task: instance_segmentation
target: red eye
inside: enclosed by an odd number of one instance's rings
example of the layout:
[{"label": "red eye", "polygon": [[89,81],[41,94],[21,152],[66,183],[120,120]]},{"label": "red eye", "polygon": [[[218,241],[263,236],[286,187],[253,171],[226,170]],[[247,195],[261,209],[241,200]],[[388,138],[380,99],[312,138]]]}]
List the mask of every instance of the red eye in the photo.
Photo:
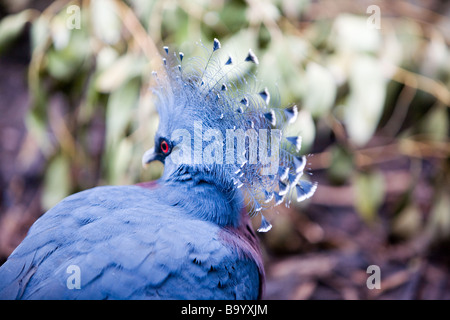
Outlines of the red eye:
[{"label": "red eye", "polygon": [[167,142],[168,141],[163,140],[163,142],[162,140],[160,146],[163,153],[166,154],[169,152],[169,146]]}]

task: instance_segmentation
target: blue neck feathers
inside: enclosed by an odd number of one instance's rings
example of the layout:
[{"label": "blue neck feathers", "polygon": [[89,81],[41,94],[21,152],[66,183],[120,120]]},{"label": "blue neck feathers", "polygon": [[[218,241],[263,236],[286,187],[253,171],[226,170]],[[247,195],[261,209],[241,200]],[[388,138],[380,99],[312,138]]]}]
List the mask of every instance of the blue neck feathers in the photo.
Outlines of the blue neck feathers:
[{"label": "blue neck feathers", "polygon": [[244,204],[242,192],[220,174],[221,170],[208,170],[207,172],[203,166],[180,166],[177,171],[167,178],[161,178],[165,180],[160,189],[162,193],[162,198],[166,200],[169,204],[183,208],[183,210],[197,218],[215,223],[221,226],[229,226],[236,227],[239,225],[240,213]]}]

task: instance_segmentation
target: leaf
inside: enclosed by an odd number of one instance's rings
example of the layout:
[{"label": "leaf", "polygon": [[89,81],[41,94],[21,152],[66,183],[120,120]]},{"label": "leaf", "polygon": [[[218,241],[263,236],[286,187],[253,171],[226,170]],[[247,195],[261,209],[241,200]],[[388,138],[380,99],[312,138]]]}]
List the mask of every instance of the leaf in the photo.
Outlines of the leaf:
[{"label": "leaf", "polygon": [[242,30],[244,30],[248,23],[246,15],[246,6],[244,2],[236,1],[229,1],[218,11],[219,17],[219,21],[223,22],[223,23],[229,30],[230,34],[235,34]]},{"label": "leaf", "polygon": [[39,147],[44,154],[44,155],[48,155],[51,153],[52,147],[51,143],[48,138],[47,133],[47,123],[46,114],[41,113],[42,109],[38,106],[30,109],[25,118],[25,122],[27,129],[39,145]]},{"label": "leaf", "polygon": [[140,84],[138,80],[132,80],[116,90],[111,94],[108,100],[106,114],[106,141],[107,149],[114,149],[116,144],[124,137],[127,126],[129,125],[132,114],[132,110],[137,106]]},{"label": "leaf", "polygon": [[50,24],[46,16],[41,15],[33,22],[30,33],[31,37],[31,48],[33,52],[37,50],[42,50],[46,44],[50,36]]},{"label": "leaf", "polygon": [[340,14],[335,20],[330,36],[330,42],[339,52],[354,53],[362,52],[375,53],[380,49],[382,43],[381,38],[381,34],[379,30],[370,28],[367,27],[367,18],[349,14]]},{"label": "leaf", "polygon": [[[285,105],[294,101],[299,101],[309,93],[304,89],[306,85],[306,81],[304,75],[304,71],[301,65],[303,61],[308,55],[308,44],[303,40],[298,37],[287,36],[277,41],[271,41],[267,50],[260,58],[261,63],[258,68],[258,76],[265,84],[269,85],[269,90],[277,103],[281,105]],[[276,84],[275,90],[270,89],[270,84]],[[249,48],[245,41],[241,46],[244,48]]]},{"label": "leaf", "polygon": [[270,1],[260,1],[256,7],[251,5],[247,7],[246,14],[247,21],[260,22],[266,21],[268,20],[272,21],[276,21],[280,18],[280,13],[277,7]]},{"label": "leaf", "polygon": [[284,15],[288,17],[290,19],[295,21],[305,12],[306,12],[310,3],[310,0],[282,0],[281,3],[281,7]]},{"label": "leaf", "polygon": [[67,28],[66,23],[66,16],[61,14],[54,16],[51,21],[50,28],[50,32],[53,44],[56,50],[61,50],[67,47],[69,43],[71,34],[71,30]]},{"label": "leaf", "polygon": [[108,160],[109,161],[108,168],[108,183],[113,185],[124,184],[129,184],[133,182],[128,179],[127,170],[130,166],[131,159],[133,154],[133,145],[129,139],[123,138],[114,149],[113,152],[109,153]]},{"label": "leaf", "polygon": [[109,46],[104,46],[98,53],[96,57],[96,64],[97,70],[102,71],[106,70],[112,66],[114,62],[118,59],[119,55],[119,54],[114,48]]},{"label": "leaf", "polygon": [[345,183],[349,179],[352,174],[354,170],[354,166],[353,155],[349,150],[344,147],[339,145],[335,145],[330,150],[332,157],[330,166],[327,172],[329,177],[332,182],[339,185]]},{"label": "leaf", "polygon": [[11,15],[7,16],[0,21],[0,53],[2,53],[10,43],[16,39],[21,33],[26,23],[32,19],[33,15],[32,10],[24,10],[24,11]]},{"label": "leaf", "polygon": [[46,156],[50,156],[52,152],[52,142],[48,139],[47,118],[47,112],[48,100],[47,91],[43,88],[43,84],[38,79],[33,77],[29,82],[29,90],[31,98],[30,107],[25,117],[25,122],[27,129],[29,132],[37,142],[41,150]]},{"label": "leaf", "polygon": [[402,210],[394,220],[392,223],[392,231],[397,235],[406,238],[410,238],[416,235],[420,229],[422,225],[422,215],[420,210],[416,204],[411,203]]},{"label": "leaf", "polygon": [[70,31],[69,43],[62,43],[68,39],[58,40],[62,42],[58,44],[60,47],[56,49],[56,43],[52,48],[48,50],[46,55],[47,61],[46,65],[50,74],[55,78],[62,81],[67,81],[73,78],[74,75],[79,74],[85,60],[91,52],[90,46],[86,46],[87,36],[83,30],[74,29]]},{"label": "leaf", "polygon": [[129,1],[134,13],[138,16],[141,22],[146,29],[147,29],[149,24],[151,24],[151,22],[149,18],[150,17],[155,6],[158,6],[158,3],[153,1],[143,0],[131,0]]},{"label": "leaf", "polygon": [[119,9],[114,1],[106,0],[95,0],[97,1],[92,1],[90,6],[91,12],[91,22],[93,26],[94,33],[99,39],[108,44],[116,44],[120,39],[121,35],[121,31],[122,25],[118,15]]},{"label": "leaf", "polygon": [[64,155],[60,154],[51,160],[45,174],[43,191],[42,200],[42,204],[45,210],[48,210],[59,202],[64,198],[69,195],[70,191],[71,184],[70,175],[70,167],[68,159]]},{"label": "leaf", "polygon": [[358,146],[363,146],[370,140],[378,125],[384,107],[384,103],[386,96],[386,89],[387,83],[382,73],[382,67],[380,61],[372,57],[366,56],[359,56],[352,65],[350,72],[349,87],[350,85],[350,95],[345,105],[344,116],[344,122],[349,135],[350,140]]},{"label": "leaf", "polygon": [[378,209],[381,205],[383,201],[385,189],[384,184],[384,178],[382,174],[378,172],[373,172],[369,173],[359,173],[355,175],[354,182],[355,204],[356,209],[360,214],[363,219],[367,222],[371,222],[376,218],[376,214]]},{"label": "leaf", "polygon": [[430,215],[430,219],[427,225],[427,231],[435,241],[449,239],[450,235],[450,197],[447,190],[441,191],[433,205]]},{"label": "leaf", "polygon": [[337,89],[335,81],[331,73],[325,68],[313,62],[309,62],[306,68],[306,76],[305,95],[303,104],[305,109],[306,109],[315,117],[319,117],[327,114],[334,104]]},{"label": "leaf", "polygon": [[421,74],[435,79],[444,74],[443,70],[448,66],[449,48],[442,34],[432,28],[431,33],[431,38],[425,50],[424,56],[420,68]]},{"label": "leaf", "polygon": [[112,92],[116,90],[124,83],[128,80],[136,76],[141,74],[143,69],[144,64],[144,60],[140,57],[134,55],[128,54],[121,57],[116,60],[107,68],[101,71],[97,78],[95,83],[96,89],[100,92],[105,93]]},{"label": "leaf", "polygon": [[130,167],[133,153],[132,150],[133,145],[132,140],[126,137],[126,130],[130,124],[133,113],[132,109],[136,109],[139,95],[140,83],[137,78],[125,84],[111,94],[107,102],[106,117],[106,153],[103,159],[107,177],[107,182],[111,184],[115,184],[132,183],[127,180],[126,170]]},{"label": "leaf", "polygon": [[47,53],[47,66],[48,70],[52,77],[59,80],[64,81],[68,81],[74,74],[79,68],[79,64],[71,63],[72,59],[64,53],[59,51],[52,50]]},{"label": "leaf", "polygon": [[422,132],[427,134],[432,140],[436,141],[440,141],[444,142],[448,140],[449,125],[450,119],[449,119],[447,107],[438,105],[432,108],[428,113],[423,122],[421,126]]}]

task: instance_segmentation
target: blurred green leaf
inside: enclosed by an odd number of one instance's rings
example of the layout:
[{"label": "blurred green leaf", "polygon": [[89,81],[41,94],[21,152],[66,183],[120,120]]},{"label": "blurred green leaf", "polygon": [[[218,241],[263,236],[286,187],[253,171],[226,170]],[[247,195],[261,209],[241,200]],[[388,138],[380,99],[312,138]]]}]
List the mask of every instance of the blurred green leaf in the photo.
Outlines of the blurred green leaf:
[{"label": "blurred green leaf", "polygon": [[439,33],[433,29],[432,30],[430,42],[426,47],[422,63],[420,67],[420,70],[423,75],[433,78],[436,78],[444,76],[445,68],[448,67],[449,56],[450,54],[449,48],[445,41],[444,37]]},{"label": "blurred green leaf", "polygon": [[128,124],[129,125],[134,109],[136,108],[139,94],[140,82],[136,79],[128,82],[113,92],[111,94],[108,100],[106,114],[106,139],[107,149],[110,150],[116,146],[125,135]]},{"label": "blurred green leaf", "polygon": [[427,230],[431,236],[435,240],[444,240],[450,238],[450,196],[447,189],[440,192],[437,196],[431,211],[430,214],[430,219],[427,225]]},{"label": "blurred green leaf", "polygon": [[425,40],[423,37],[423,31],[422,27],[419,22],[412,19],[399,19],[396,23],[396,41],[400,44],[402,56],[401,66],[409,70],[415,70],[417,67],[417,55],[426,44]]},{"label": "blurred green leaf", "polygon": [[71,190],[70,175],[70,164],[69,160],[63,154],[59,154],[50,161],[45,175],[44,182],[44,186],[42,198],[42,204],[44,209],[48,210],[55,205],[64,198],[69,195]]},{"label": "blurred green leaf", "polygon": [[50,156],[51,150],[51,143],[48,138],[47,133],[48,120],[47,116],[48,96],[48,92],[44,89],[43,85],[38,78],[30,77],[29,84],[29,89],[31,97],[30,106],[29,110],[25,117],[25,122],[28,130],[37,142],[40,148],[46,156]]},{"label": "blurred green leaf", "polygon": [[311,1],[309,0],[282,0],[281,3],[281,7],[284,15],[293,20],[298,19],[299,19],[300,15],[306,11]]},{"label": "blurred green leaf", "polygon": [[66,20],[67,18],[65,14],[60,14],[55,16],[52,20],[50,25],[50,29],[53,45],[56,50],[61,50],[67,47],[69,43],[71,35],[71,30],[66,25]]},{"label": "blurred green leaf", "polygon": [[104,93],[112,92],[120,87],[124,83],[130,79],[135,77],[141,74],[145,63],[143,57],[136,56],[131,54],[127,54],[122,56],[113,62],[111,64],[108,68],[104,68],[104,70],[100,72],[96,81],[95,85],[98,91]]},{"label": "blurred green leaf", "polygon": [[106,0],[96,0],[92,1],[90,6],[91,20],[93,27],[94,33],[97,37],[99,39],[108,44],[116,44],[120,40],[121,36],[122,23],[118,16],[119,12],[119,9],[114,1]]},{"label": "blurred green leaf", "polygon": [[177,43],[182,43],[185,41],[191,40],[198,41],[198,36],[196,33],[197,39],[191,39],[192,33],[190,33],[190,18],[185,11],[180,8],[176,6],[169,6],[163,13],[162,24],[161,28],[164,33],[170,35],[171,37],[170,41],[173,41]]},{"label": "blurred green leaf", "polygon": [[364,52],[371,53],[375,53],[380,49],[381,39],[381,34],[379,30],[370,28],[367,27],[367,19],[368,18],[345,13],[340,15],[335,19],[332,30],[330,34],[330,42],[338,51],[351,54],[364,53]]},{"label": "blurred green leaf", "polygon": [[136,15],[139,17],[141,22],[146,29],[148,28],[148,24],[150,23],[150,19],[149,18],[151,15],[152,11],[157,3],[157,1],[139,0],[131,0],[129,1]]},{"label": "blurred green leaf", "polygon": [[34,138],[38,142],[39,146],[45,155],[49,155],[51,148],[50,142],[47,137],[47,126],[46,119],[47,121],[46,115],[43,115],[38,108],[34,108],[27,114],[25,120],[27,128]]},{"label": "blurred green leaf", "polygon": [[73,78],[75,74],[80,73],[83,64],[90,53],[90,47],[86,45],[86,37],[82,30],[72,29],[68,35],[70,38],[69,42],[63,46],[63,43],[58,44],[62,47],[57,48],[55,47],[48,50],[46,55],[47,59],[46,64],[49,73],[55,78],[62,81],[66,81]]},{"label": "blurred green leaf", "polygon": [[360,56],[356,58],[351,67],[349,83],[350,91],[347,103],[345,109],[344,120],[350,139],[358,146],[363,146],[370,140],[376,129],[383,111],[386,94],[386,89],[387,83],[382,72],[383,69],[379,60],[369,56]]},{"label": "blurred green leaf", "polygon": [[128,127],[132,118],[133,112],[136,108],[139,95],[140,83],[137,78],[126,83],[116,90],[109,96],[106,113],[106,153],[104,159],[104,163],[106,170],[106,175],[108,183],[115,184],[131,183],[125,173],[130,166],[133,144],[131,140],[126,137]]},{"label": "blurred green leaf", "polygon": [[5,50],[7,46],[19,36],[25,25],[28,22],[32,19],[33,15],[32,10],[25,10],[19,13],[7,16],[0,21],[0,54]]},{"label": "blurred green leaf", "polygon": [[50,36],[50,24],[46,16],[40,15],[33,23],[31,29],[31,42],[32,52],[36,52],[43,49],[47,42]]},{"label": "blurred green leaf", "polygon": [[262,22],[266,20],[276,21],[280,18],[280,14],[279,10],[275,4],[270,1],[264,0],[260,0],[257,5],[251,5],[247,7],[246,12],[246,19],[254,23],[257,22]]},{"label": "blurred green leaf", "polygon": [[[271,41],[266,51],[260,60],[260,64],[258,68],[258,75],[264,84],[276,84],[276,90],[280,98],[278,102],[281,106],[294,102],[300,101],[308,94],[305,89],[306,83],[302,63],[306,58],[308,54],[308,45],[304,40],[298,37],[287,36],[277,41]],[[249,47],[246,43],[253,44],[252,38],[255,38],[251,33],[247,32],[250,37],[249,41],[243,41],[241,45],[242,50]]]},{"label": "blurred green leaf", "polygon": [[248,24],[246,14],[246,7],[244,2],[238,1],[228,1],[219,12],[219,20],[223,22],[229,29],[229,34],[234,34],[242,30],[245,30]]},{"label": "blurred green leaf", "polygon": [[384,178],[382,174],[378,172],[371,172],[367,173],[357,173],[354,179],[355,207],[360,214],[363,219],[368,222],[372,222],[376,218],[376,214],[378,209],[382,203],[384,199],[385,186],[384,185]]},{"label": "blurred green leaf", "polygon": [[403,209],[392,222],[392,231],[394,234],[403,238],[410,238],[416,235],[420,230],[422,226],[422,214],[418,206],[413,203],[411,203]]},{"label": "blurred green leaf", "polygon": [[437,141],[448,141],[449,125],[450,120],[448,111],[446,107],[437,105],[429,111],[427,115],[424,119],[421,125],[421,131],[429,136],[432,140]]},{"label": "blurred green leaf", "polygon": [[[96,57],[96,63],[97,71],[101,71],[101,72],[105,71],[109,68],[112,67],[119,57],[119,53],[113,47],[109,46],[104,46],[98,53]],[[126,55],[127,57],[130,55]]]},{"label": "blurred green leaf", "polygon": [[330,180],[335,184],[344,184],[351,176],[354,170],[354,165],[353,154],[349,150],[342,146],[338,145],[332,146],[330,151],[332,156],[331,163],[327,173]]},{"label": "blurred green leaf", "polygon": [[127,174],[127,170],[130,166],[130,162],[133,155],[133,144],[130,140],[125,138],[120,140],[117,145],[116,144],[109,154],[108,173],[108,183],[114,185],[125,184],[129,184],[133,182]]},{"label": "blurred green leaf", "polygon": [[70,62],[73,60],[73,57],[70,57],[70,52],[49,51],[47,55],[47,67],[50,74],[56,79],[63,81],[68,80],[73,76],[75,72],[79,70],[79,63]]},{"label": "blurred green leaf", "polygon": [[322,116],[328,114],[334,103],[336,95],[336,83],[330,71],[316,63],[310,61],[306,68],[306,78],[305,95],[303,105],[314,117]]}]

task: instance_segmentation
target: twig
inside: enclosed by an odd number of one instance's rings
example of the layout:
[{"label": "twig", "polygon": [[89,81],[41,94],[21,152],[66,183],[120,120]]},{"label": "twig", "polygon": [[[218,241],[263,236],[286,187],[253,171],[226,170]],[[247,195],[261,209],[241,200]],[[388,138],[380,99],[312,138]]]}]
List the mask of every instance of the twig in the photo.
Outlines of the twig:
[{"label": "twig", "polygon": [[450,92],[446,86],[441,82],[430,78],[423,75],[417,74],[397,66],[391,65],[390,68],[393,68],[389,71],[390,75],[392,70],[393,69],[391,79],[400,83],[402,83],[415,89],[419,89],[428,93],[434,96],[447,107],[450,107]]},{"label": "twig", "polygon": [[409,107],[415,96],[417,90],[415,89],[416,85],[412,86],[408,85],[408,86],[403,87],[400,93],[392,114],[388,121],[382,130],[382,134],[383,133],[388,136],[395,136],[399,132],[402,125],[403,124],[409,109]]},{"label": "twig", "polygon": [[[165,70],[160,62],[161,58],[159,51],[155,44],[149,36],[144,28],[130,7],[127,6],[124,2],[116,0],[115,2],[120,9],[119,12],[120,17],[123,22],[125,27],[130,31],[139,46],[149,61],[153,62],[153,68],[158,70],[156,71],[161,74],[165,74]],[[159,61],[155,65],[154,61]]]}]

